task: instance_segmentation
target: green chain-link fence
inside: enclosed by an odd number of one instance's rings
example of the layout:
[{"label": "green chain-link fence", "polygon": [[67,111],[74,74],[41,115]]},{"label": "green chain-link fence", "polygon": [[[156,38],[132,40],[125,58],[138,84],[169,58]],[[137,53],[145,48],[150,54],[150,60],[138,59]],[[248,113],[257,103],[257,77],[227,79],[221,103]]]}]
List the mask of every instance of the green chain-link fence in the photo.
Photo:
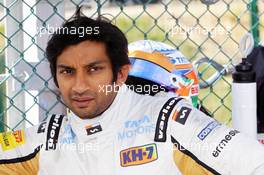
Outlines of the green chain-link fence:
[{"label": "green chain-link fence", "polygon": [[[64,107],[55,96],[56,90],[48,73],[47,63],[44,52],[48,37],[47,30],[52,33],[52,27],[58,26],[66,19],[72,16],[77,6],[84,5],[83,12],[88,16],[93,17],[104,15],[121,28],[130,42],[142,39],[150,39],[164,42],[174,46],[186,55],[192,62],[205,56],[223,65],[232,65],[240,61],[241,56],[238,49],[240,38],[247,32],[252,31],[257,44],[263,35],[264,1],[227,0],[219,1],[214,4],[207,5],[198,0],[85,0],[73,0],[61,1],[57,0],[19,1],[6,0],[5,2],[0,2],[0,27],[1,31],[0,38],[0,71],[1,75],[0,96],[0,131],[7,129],[15,129],[35,124],[44,119],[49,114],[53,112],[65,112]],[[208,88],[201,90],[199,97],[203,105],[207,107],[213,116],[219,121],[230,124],[231,118],[231,76],[223,76]],[[203,66],[200,71],[204,79],[216,71],[212,66]]]}]

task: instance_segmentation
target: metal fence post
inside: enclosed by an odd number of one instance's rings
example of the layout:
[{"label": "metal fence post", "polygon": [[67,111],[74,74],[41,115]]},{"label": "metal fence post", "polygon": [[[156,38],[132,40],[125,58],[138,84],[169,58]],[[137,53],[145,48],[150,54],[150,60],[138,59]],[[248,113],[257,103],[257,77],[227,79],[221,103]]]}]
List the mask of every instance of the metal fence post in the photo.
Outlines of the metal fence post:
[{"label": "metal fence post", "polygon": [[[6,94],[6,87],[5,83],[1,84],[0,85],[0,132],[3,132],[5,128],[4,124],[5,122],[5,116],[6,116],[5,114],[6,100],[4,95]],[[2,53],[0,56],[0,74],[4,74],[5,70],[5,61],[4,56]]]},{"label": "metal fence post", "polygon": [[6,66],[10,69],[6,72],[12,74],[12,78],[10,77],[7,81],[7,95],[9,98],[6,105],[8,109],[7,116],[7,126],[11,129],[15,129],[24,128],[23,116],[23,112],[25,109],[25,95],[23,90],[18,90],[14,87],[17,82],[15,75],[14,64],[21,59],[23,51],[23,32],[20,30],[22,26],[21,22],[23,19],[22,6],[23,8],[23,1],[5,0],[5,6],[9,8],[6,12],[7,14],[5,24],[5,35],[9,38],[6,43],[8,46],[5,53]]}]

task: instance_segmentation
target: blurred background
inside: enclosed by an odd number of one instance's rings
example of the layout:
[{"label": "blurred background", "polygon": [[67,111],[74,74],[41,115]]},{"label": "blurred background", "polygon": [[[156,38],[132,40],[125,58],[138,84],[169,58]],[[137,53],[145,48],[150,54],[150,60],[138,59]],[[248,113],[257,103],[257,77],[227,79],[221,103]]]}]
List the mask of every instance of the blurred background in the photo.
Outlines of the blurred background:
[{"label": "blurred background", "polygon": [[[66,109],[57,96],[57,91],[53,83],[44,51],[50,34],[64,21],[72,16],[78,6],[83,5],[83,13],[88,16],[96,18],[100,14],[109,19],[125,33],[129,42],[144,39],[149,39],[164,42],[175,47],[180,51],[192,62],[204,57],[226,66],[232,66],[241,61],[242,56],[239,50],[239,41],[248,31],[253,34],[256,47],[263,40],[264,6],[264,0],[188,0],[64,0],[21,0],[0,0],[0,7],[0,127],[0,131],[17,129],[34,125],[44,120],[50,113],[66,113]],[[231,84],[232,80],[230,75],[223,75],[209,87],[201,89],[199,96],[202,103],[217,120],[231,126]],[[218,70],[209,64],[198,67],[202,79],[208,78]]]}]

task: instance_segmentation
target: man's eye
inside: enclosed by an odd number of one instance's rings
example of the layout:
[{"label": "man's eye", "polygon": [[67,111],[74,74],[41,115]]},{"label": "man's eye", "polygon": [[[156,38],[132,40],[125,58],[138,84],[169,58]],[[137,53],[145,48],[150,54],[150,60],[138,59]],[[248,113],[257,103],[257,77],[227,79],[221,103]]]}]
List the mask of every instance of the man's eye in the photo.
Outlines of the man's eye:
[{"label": "man's eye", "polygon": [[90,72],[94,72],[102,69],[102,67],[91,67],[91,69],[90,67],[88,71]]},{"label": "man's eye", "polygon": [[60,73],[63,74],[72,74],[73,72],[73,70],[69,69],[63,69],[65,70],[61,70]]}]

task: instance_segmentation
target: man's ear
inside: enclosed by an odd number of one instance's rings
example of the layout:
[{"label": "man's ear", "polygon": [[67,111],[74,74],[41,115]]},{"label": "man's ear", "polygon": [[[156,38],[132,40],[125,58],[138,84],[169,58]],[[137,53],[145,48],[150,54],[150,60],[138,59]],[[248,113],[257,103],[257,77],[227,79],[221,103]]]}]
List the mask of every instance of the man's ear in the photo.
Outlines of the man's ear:
[{"label": "man's ear", "polygon": [[123,65],[118,72],[117,76],[117,80],[116,81],[117,85],[121,86],[123,84],[125,84],[123,83],[127,80],[128,74],[131,68],[131,65],[129,64],[125,64],[127,65]]}]

